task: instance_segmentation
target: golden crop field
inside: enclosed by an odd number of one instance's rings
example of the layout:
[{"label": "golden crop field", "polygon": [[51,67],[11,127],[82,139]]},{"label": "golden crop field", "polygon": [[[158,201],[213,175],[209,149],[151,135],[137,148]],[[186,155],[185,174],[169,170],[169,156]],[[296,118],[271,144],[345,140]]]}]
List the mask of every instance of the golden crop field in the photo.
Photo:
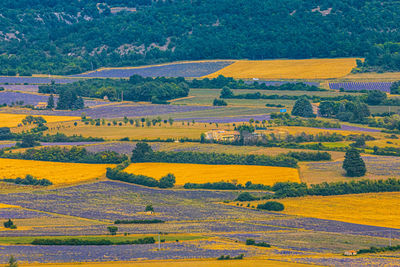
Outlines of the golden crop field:
[{"label": "golden crop field", "polygon": [[200,183],[226,181],[236,181],[239,183],[243,184],[250,180],[253,183],[258,183],[268,185],[272,185],[277,182],[285,181],[300,182],[299,175],[297,169],[284,167],[257,166],[247,165],[215,165],[197,164],[175,163],[133,163],[124,171],[131,173],[149,176],[156,178],[160,178],[170,173],[175,175],[177,185],[182,185],[186,183]]},{"label": "golden crop field", "polygon": [[[0,113],[0,127],[14,127],[18,126],[27,115],[25,114],[16,114]],[[80,120],[80,117],[57,116],[56,116],[41,116],[48,122],[59,122],[76,120]]]},{"label": "golden crop field", "polygon": [[278,201],[285,205],[284,213],[288,214],[342,221],[346,222],[386,227],[400,228],[400,192],[390,193],[375,193],[359,194],[335,196],[312,196],[308,197],[283,199]]},{"label": "golden crop field", "polygon": [[253,78],[268,79],[326,79],[343,77],[350,73],[353,68],[356,67],[356,58],[338,58],[336,59],[313,59],[291,60],[240,60],[220,70],[205,77],[210,78],[214,78],[220,75],[241,79],[249,79]]},{"label": "golden crop field", "polygon": [[19,206],[12,205],[1,203],[0,204],[0,209],[7,208],[16,208]]},{"label": "golden crop field", "polygon": [[50,180],[54,185],[77,183],[82,181],[91,180],[104,175],[107,167],[112,167],[115,165],[109,164],[94,164],[72,163],[52,162],[28,160],[10,159],[0,159],[0,179],[7,178],[15,178],[19,177],[23,178],[28,174],[40,179],[44,178]]}]

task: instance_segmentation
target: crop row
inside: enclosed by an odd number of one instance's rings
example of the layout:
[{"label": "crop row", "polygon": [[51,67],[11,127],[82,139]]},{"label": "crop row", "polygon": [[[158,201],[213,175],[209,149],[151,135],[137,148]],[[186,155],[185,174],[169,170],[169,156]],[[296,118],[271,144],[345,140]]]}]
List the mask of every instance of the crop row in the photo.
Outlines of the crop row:
[{"label": "crop row", "polygon": [[352,91],[371,90],[377,90],[386,92],[390,92],[390,88],[392,84],[391,82],[345,82],[343,83],[329,83],[330,90],[331,89],[338,90],[342,88],[346,91]]}]

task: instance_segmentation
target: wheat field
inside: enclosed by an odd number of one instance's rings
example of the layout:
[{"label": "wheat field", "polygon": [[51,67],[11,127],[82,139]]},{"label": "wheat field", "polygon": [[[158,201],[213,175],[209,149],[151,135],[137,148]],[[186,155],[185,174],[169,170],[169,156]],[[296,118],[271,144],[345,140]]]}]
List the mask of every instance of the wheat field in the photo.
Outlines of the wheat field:
[{"label": "wheat field", "polygon": [[335,196],[312,196],[308,197],[283,199],[278,201],[285,205],[284,213],[288,214],[325,219],[354,223],[386,227],[400,228],[400,192],[388,193],[376,193],[358,194]]},{"label": "wheat field", "polygon": [[149,176],[156,178],[160,178],[170,173],[175,175],[177,185],[182,185],[186,183],[200,183],[226,181],[234,181],[243,184],[249,181],[256,183],[267,185],[272,185],[277,182],[285,181],[300,182],[298,171],[297,169],[284,167],[257,166],[243,165],[215,165],[197,164],[175,163],[133,163],[124,171],[131,173]]},{"label": "wheat field", "polygon": [[28,160],[10,159],[0,159],[0,179],[9,178],[15,178],[19,177],[23,178],[28,174],[40,179],[44,178],[50,180],[54,185],[76,183],[88,180],[91,180],[104,175],[107,167],[112,167],[115,165],[109,164],[94,164],[72,163],[52,162]]},{"label": "wheat field", "polygon": [[[0,113],[0,127],[15,127],[22,123],[22,120],[28,115],[24,114],[16,114]],[[60,116],[40,116],[43,117],[48,123],[55,122],[59,122],[76,120],[80,120],[82,118],[78,117]]]},{"label": "wheat field", "polygon": [[343,77],[350,73],[353,68],[356,67],[356,58],[338,58],[334,59],[313,59],[291,60],[240,60],[216,72],[204,77],[210,78],[214,78],[220,75],[227,77],[231,77],[239,79],[250,79],[254,78],[279,80],[284,79],[330,79]]}]

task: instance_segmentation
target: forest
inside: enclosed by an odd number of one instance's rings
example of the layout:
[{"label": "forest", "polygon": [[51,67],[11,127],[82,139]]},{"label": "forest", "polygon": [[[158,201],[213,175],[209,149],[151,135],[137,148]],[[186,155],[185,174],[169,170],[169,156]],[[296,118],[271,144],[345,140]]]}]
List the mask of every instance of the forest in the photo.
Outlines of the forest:
[{"label": "forest", "polygon": [[[349,57],[367,57],[366,65],[387,64],[383,62],[373,62],[374,55],[371,51],[377,50],[385,61],[387,50],[379,47],[385,43],[395,43],[400,41],[399,21],[400,3],[396,1],[358,0],[326,0],[316,1],[294,0],[256,0],[252,1],[238,0],[223,0],[219,1],[207,0],[162,1],[136,0],[125,1],[117,0],[107,0],[100,4],[93,0],[85,1],[74,0],[70,1],[38,1],[15,1],[5,0],[0,5],[0,25],[2,29],[0,36],[0,75],[29,75],[33,73],[54,74],[75,74],[105,66],[116,66],[139,65],[181,60],[216,59],[249,59]],[[117,6],[137,8],[135,12],[112,12],[112,8]],[[359,68],[363,71],[369,68]]]}]

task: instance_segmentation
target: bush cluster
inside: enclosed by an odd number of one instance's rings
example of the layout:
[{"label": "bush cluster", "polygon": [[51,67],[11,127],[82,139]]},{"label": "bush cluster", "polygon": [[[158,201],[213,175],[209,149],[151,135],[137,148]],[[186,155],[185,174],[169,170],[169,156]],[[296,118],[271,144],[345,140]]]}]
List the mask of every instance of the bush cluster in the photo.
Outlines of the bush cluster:
[{"label": "bush cluster", "polygon": [[0,180],[1,181],[18,184],[25,185],[31,185],[38,186],[36,185],[43,186],[47,186],[52,185],[52,182],[47,179],[38,179],[29,174],[24,178],[20,178],[20,177],[13,179],[9,178],[3,179]]},{"label": "bush cluster", "polygon": [[168,188],[170,188],[174,186],[175,182],[175,177],[173,174],[169,174],[163,177],[159,180],[157,180],[154,178],[143,175],[137,175],[124,172],[117,167],[118,168],[107,168],[106,175],[106,177],[112,180],[117,180],[135,184],[151,187]]}]

